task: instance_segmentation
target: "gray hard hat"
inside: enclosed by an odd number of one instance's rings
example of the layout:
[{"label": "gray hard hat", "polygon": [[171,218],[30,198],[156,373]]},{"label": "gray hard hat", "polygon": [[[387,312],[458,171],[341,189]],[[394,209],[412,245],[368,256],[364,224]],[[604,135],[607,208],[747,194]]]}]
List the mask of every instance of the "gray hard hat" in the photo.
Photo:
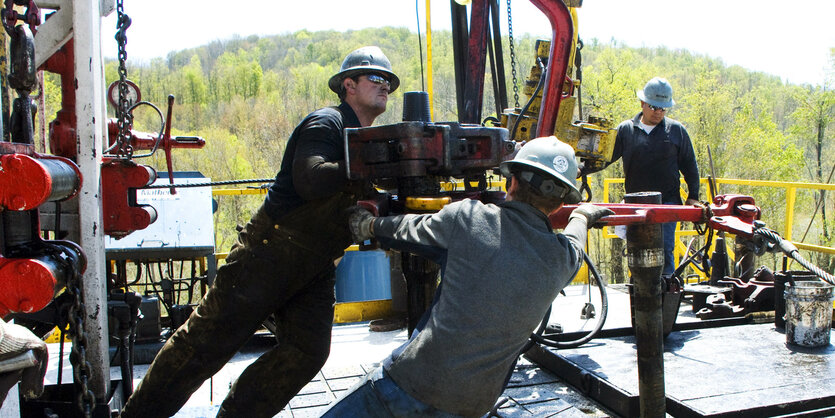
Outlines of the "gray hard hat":
[{"label": "gray hard hat", "polygon": [[394,92],[399,86],[400,82],[398,77],[393,73],[390,61],[378,46],[366,46],[353,51],[346,56],[341,66],[340,71],[331,77],[328,83],[329,88],[333,91],[339,94],[341,89],[342,81],[346,78],[366,73],[375,72],[386,74],[390,82],[390,92]]},{"label": "gray hard hat", "polygon": [[669,108],[675,105],[673,98],[673,90],[669,83],[666,79],[659,77],[655,77],[647,82],[643,90],[636,91],[637,96],[640,100],[649,104],[650,105],[663,108]]},{"label": "gray hard hat", "polygon": [[[503,175],[510,177],[513,173],[520,172],[520,177],[530,183],[545,196],[562,198],[563,202],[570,204],[578,203],[581,199],[580,191],[576,188],[577,164],[573,147],[561,141],[554,136],[533,139],[523,146],[512,160],[502,162],[500,168]],[[538,181],[532,181],[535,172],[543,173],[545,178]],[[555,184],[554,180],[558,181],[562,186]],[[531,167],[537,170],[524,170]]]}]

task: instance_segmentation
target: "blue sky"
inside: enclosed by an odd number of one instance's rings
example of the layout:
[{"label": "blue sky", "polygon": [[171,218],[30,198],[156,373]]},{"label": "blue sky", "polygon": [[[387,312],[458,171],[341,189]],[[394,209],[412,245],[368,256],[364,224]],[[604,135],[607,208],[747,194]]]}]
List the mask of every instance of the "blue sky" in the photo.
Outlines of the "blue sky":
[{"label": "blue sky", "polygon": [[[829,68],[830,50],[835,47],[835,0],[690,0],[584,0],[579,12],[579,34],[586,41],[595,38],[604,41],[615,39],[630,46],[664,46],[684,49],[722,59],[725,63],[780,76],[785,81],[796,83],[824,84],[824,68]],[[145,60],[164,56],[171,51],[197,46],[236,35],[267,35],[293,32],[299,30],[342,30],[386,26],[417,28],[416,5],[415,0],[252,0],[241,3],[212,0],[124,0],[125,11],[134,21],[128,32],[128,58]],[[548,38],[551,32],[547,19],[528,0],[512,0],[513,27],[516,33],[525,32]],[[433,29],[448,29],[450,25],[448,0],[431,0],[431,21]],[[105,57],[116,57],[114,13],[103,21],[103,45]],[[426,31],[425,0],[417,0],[421,30]],[[506,34],[506,1],[500,1],[502,32]]]}]

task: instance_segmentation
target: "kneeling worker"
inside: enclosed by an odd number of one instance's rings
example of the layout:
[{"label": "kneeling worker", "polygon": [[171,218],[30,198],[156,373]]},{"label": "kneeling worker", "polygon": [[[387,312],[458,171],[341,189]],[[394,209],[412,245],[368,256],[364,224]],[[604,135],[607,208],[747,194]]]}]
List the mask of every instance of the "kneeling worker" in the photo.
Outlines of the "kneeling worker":
[{"label": "kneeling worker", "polygon": [[501,170],[510,180],[507,201],[497,205],[465,200],[449,204],[435,214],[411,214],[376,218],[363,209],[355,209],[350,218],[351,230],[356,243],[375,237],[382,246],[419,254],[439,263],[443,277],[431,307],[409,340],[323,415],[327,417],[363,416],[482,416],[490,410],[499,396],[521,350],[557,295],[573,278],[580,268],[588,227],[612,212],[605,208],[585,204],[574,210],[563,234],[554,234],[547,216],[565,203],[574,204],[581,199],[574,182],[577,168],[574,152],[570,146],[552,136],[534,139],[523,146],[514,159],[501,164]]}]

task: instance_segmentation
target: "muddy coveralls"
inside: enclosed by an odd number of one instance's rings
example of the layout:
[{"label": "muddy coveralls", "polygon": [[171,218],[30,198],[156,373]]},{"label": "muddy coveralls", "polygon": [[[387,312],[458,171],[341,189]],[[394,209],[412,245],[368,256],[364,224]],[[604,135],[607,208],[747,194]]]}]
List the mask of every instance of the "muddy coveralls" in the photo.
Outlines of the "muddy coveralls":
[{"label": "muddy coveralls", "polygon": [[270,314],[275,314],[277,345],[262,355],[242,372],[222,404],[218,416],[270,417],[278,413],[302,387],[312,379],[325,362],[329,354],[334,302],[334,261],[351,242],[345,209],[356,202],[365,186],[347,183],[344,168],[343,128],[360,126],[357,116],[347,103],[313,112],[302,121],[289,139],[280,170],[265,202],[240,233],[224,265],[220,267],[213,285],[185,324],[176,331],[157,356],[123,410],[122,417],[167,417],[176,413],[204,381],[224,366]]}]

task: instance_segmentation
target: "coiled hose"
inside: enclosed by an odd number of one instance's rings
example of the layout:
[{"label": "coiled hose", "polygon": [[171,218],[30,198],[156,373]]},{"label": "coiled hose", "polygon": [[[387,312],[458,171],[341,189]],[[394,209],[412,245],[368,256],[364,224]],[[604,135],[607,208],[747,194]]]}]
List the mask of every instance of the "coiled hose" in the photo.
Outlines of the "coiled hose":
[{"label": "coiled hose", "polygon": [[536,343],[559,349],[575,348],[580,346],[593,339],[602,328],[606,321],[608,310],[608,300],[605,283],[602,279],[595,266],[591,261],[587,254],[583,253],[583,257],[591,273],[594,278],[600,293],[601,299],[601,310],[599,318],[595,328],[580,338],[572,341],[557,341],[549,338],[542,335],[550,319],[551,309],[550,306],[539,326],[531,336],[529,341],[523,348],[521,353],[526,352]]}]

